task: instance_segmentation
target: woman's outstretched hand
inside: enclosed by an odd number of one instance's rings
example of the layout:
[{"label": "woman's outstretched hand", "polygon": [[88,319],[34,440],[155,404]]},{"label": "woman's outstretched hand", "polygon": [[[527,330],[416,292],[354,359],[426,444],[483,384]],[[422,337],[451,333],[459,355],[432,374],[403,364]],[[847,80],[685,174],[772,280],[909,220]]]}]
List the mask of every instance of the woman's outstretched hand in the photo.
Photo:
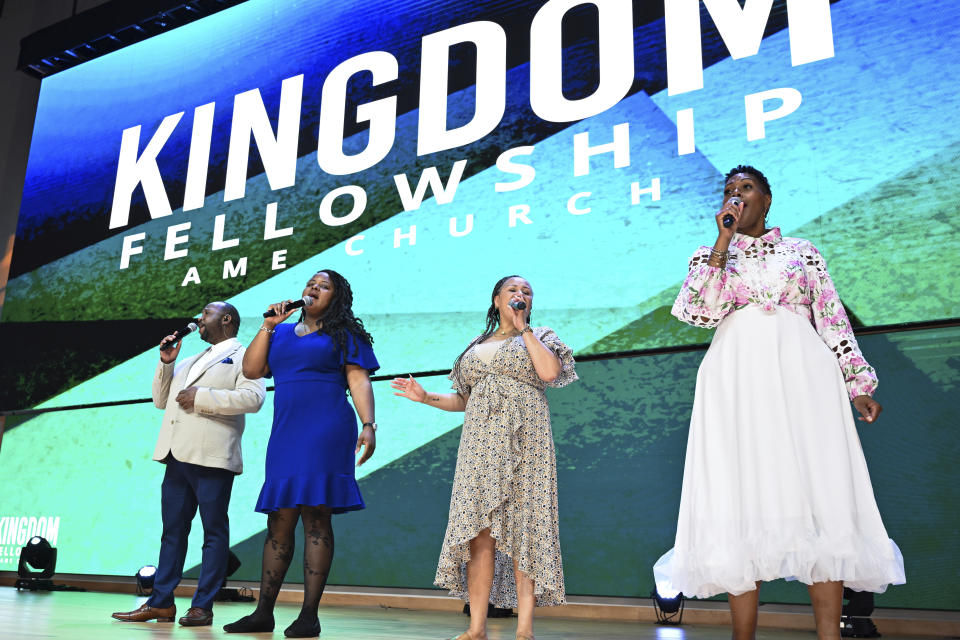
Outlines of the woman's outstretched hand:
[{"label": "woman's outstretched hand", "polygon": [[394,395],[407,398],[416,402],[424,402],[426,397],[426,393],[422,386],[410,375],[406,378],[395,378],[391,383],[391,387],[396,390]]},{"label": "woman's outstretched hand", "polygon": [[853,400],[854,406],[861,415],[858,419],[869,423],[875,422],[882,410],[882,406],[868,395],[858,395]]}]

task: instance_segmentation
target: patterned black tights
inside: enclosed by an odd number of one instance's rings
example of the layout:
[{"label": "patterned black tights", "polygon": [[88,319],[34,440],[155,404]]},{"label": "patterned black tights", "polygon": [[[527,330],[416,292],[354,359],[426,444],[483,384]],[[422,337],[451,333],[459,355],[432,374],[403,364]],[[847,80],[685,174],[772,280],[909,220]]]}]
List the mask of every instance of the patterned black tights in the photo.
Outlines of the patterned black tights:
[{"label": "patterned black tights", "polygon": [[331,566],[334,553],[334,537],[331,520],[331,511],[326,507],[303,507],[301,513],[305,533],[304,556],[304,600],[300,615],[301,619],[316,619],[318,607],[324,590]]},{"label": "patterned black tights", "polygon": [[315,634],[319,632],[317,611],[331,566],[334,550],[334,540],[330,509],[323,506],[315,507],[303,506],[296,508],[283,508],[268,514],[268,530],[263,552],[260,596],[256,609],[252,614],[224,628],[229,632],[248,632],[258,630],[268,631],[273,629],[273,610],[285,576],[293,557],[295,544],[295,531],[298,520],[302,519],[305,537],[304,554],[304,602],[299,616],[287,631],[289,637],[298,637],[289,632],[294,631]]}]

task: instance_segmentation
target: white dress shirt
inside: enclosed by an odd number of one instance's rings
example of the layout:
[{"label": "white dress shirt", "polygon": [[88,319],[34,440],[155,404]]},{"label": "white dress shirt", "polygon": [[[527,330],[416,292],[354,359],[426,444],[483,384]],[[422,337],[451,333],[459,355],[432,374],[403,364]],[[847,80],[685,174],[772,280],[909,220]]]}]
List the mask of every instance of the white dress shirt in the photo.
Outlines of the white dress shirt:
[{"label": "white dress shirt", "polygon": [[209,347],[193,364],[185,380],[188,383],[192,382],[204,369],[210,362],[215,362],[221,359],[226,352],[235,349],[240,342],[235,336],[234,338],[229,338]]}]

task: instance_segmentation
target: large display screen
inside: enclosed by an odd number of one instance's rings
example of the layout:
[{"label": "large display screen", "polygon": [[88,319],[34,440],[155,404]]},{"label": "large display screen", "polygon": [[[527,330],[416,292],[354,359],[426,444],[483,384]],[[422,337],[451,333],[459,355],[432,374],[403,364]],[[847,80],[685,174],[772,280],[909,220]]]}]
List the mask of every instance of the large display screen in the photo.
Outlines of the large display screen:
[{"label": "large display screen", "polygon": [[[0,370],[0,409],[48,408],[137,400],[148,396],[158,341],[214,299],[232,302],[244,317],[239,339],[249,342],[268,303],[296,297],[314,272],[331,267],[348,277],[385,374],[444,370],[482,326],[493,283],[504,274],[521,273],[534,285],[533,324],[548,324],[581,356],[707,342],[710,332],[685,327],[668,315],[693,250],[714,241],[724,173],[744,162],[764,170],[772,186],[771,224],[817,244],[856,324],[881,325],[960,317],[960,235],[954,210],[960,188],[960,100],[955,85],[960,6],[927,0],[904,7],[881,0],[597,2],[517,0],[497,3],[250,0],[238,6],[49,77],[41,89],[0,333],[12,358]],[[154,558],[160,507],[123,497],[158,488],[162,468],[149,460],[161,415],[148,404],[113,405],[8,420],[0,484],[32,487],[2,497],[0,528],[0,569],[11,569],[21,521],[59,527],[62,571],[127,575]],[[400,404],[378,383],[378,423],[389,425],[362,477],[371,477],[456,433],[461,418]],[[247,470],[235,488],[230,522],[236,541],[256,539],[265,524],[254,512],[272,406],[249,418],[244,444]],[[640,565],[641,580],[615,582],[608,595],[645,595],[647,567]],[[578,569],[568,580],[572,592],[597,593],[605,588]],[[98,543],[133,527],[144,542],[120,547]],[[676,388],[676,426],[684,427],[689,397]],[[344,582],[399,585],[393,578],[343,575]],[[610,388],[629,403],[637,386],[625,380]],[[581,517],[564,529],[587,543]],[[672,502],[660,522],[660,538],[671,528]],[[188,338],[185,355],[200,349],[199,339]],[[592,420],[605,421],[599,403]]]}]

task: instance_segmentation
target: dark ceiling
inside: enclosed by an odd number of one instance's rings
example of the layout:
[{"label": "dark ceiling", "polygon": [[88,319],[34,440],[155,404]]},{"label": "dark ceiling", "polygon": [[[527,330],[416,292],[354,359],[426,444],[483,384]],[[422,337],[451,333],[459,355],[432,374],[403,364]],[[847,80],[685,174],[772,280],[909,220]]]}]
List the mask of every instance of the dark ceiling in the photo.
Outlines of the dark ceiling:
[{"label": "dark ceiling", "polygon": [[239,4],[246,0],[193,0],[187,3],[180,0],[111,0],[45,28],[22,39],[17,68],[34,77],[43,78],[132,44]]}]

